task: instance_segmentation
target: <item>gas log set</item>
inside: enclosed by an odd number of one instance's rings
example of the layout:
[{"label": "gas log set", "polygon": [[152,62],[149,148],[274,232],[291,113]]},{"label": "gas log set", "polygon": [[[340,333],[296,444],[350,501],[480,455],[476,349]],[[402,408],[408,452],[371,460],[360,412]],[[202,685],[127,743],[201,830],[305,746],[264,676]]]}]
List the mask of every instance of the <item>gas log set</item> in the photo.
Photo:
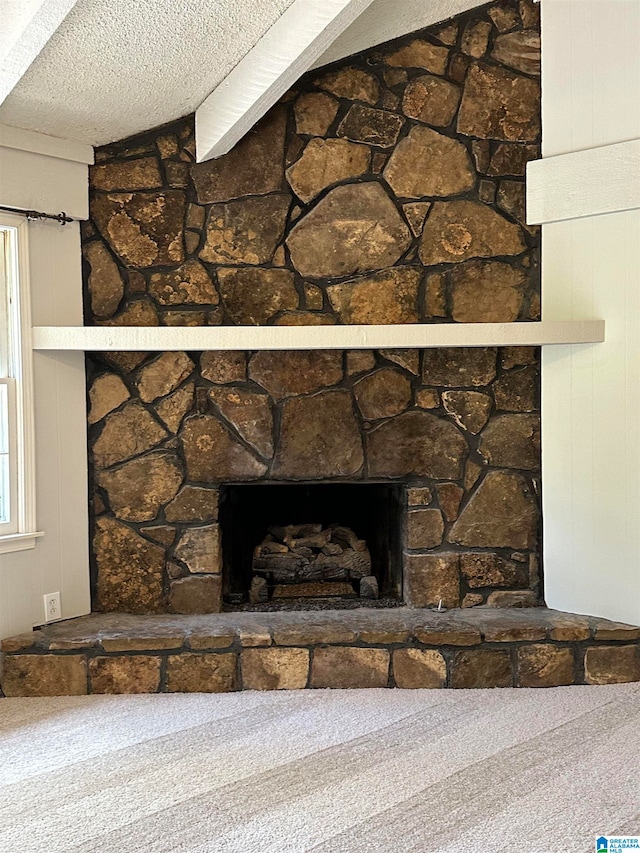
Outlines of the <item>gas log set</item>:
[{"label": "gas log set", "polygon": [[252,563],[252,579],[249,599],[253,603],[265,602],[272,598],[313,597],[356,597],[378,599],[378,583],[372,572],[371,556],[366,542],[358,537],[350,528],[335,524],[323,529],[321,524],[271,525],[263,541],[254,549]]}]

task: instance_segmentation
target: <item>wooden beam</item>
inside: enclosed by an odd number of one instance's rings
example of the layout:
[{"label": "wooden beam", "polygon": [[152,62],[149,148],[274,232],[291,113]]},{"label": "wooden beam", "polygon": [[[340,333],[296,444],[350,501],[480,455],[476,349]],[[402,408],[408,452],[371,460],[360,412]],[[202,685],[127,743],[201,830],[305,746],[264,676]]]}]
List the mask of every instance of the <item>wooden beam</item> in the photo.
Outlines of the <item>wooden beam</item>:
[{"label": "wooden beam", "polygon": [[134,351],[279,350],[422,348],[447,347],[473,347],[595,343],[604,341],[604,321],[600,320],[506,323],[457,323],[435,324],[318,326],[297,327],[289,326],[143,327],[34,327],[33,332],[33,346],[35,350]]},{"label": "wooden beam", "polygon": [[541,224],[640,208],[640,139],[545,158],[527,163],[527,224]]},{"label": "wooden beam", "polygon": [[371,4],[374,0],[295,0],[283,14],[217,88],[210,94],[196,111],[196,140],[197,158],[199,162],[221,156],[229,151],[325,51],[346,28]]},{"label": "wooden beam", "polygon": [[0,105],[15,87],[74,6],[78,0],[26,0],[22,3],[8,4],[8,10],[3,12],[3,42],[0,48]]}]

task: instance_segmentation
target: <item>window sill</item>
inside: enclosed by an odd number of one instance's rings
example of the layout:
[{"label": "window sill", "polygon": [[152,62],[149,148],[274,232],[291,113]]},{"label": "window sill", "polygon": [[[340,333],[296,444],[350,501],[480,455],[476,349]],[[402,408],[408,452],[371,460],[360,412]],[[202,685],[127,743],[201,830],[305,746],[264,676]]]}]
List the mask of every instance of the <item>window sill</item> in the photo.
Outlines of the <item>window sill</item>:
[{"label": "window sill", "polygon": [[9,553],[33,549],[36,545],[36,540],[44,536],[44,532],[35,532],[31,533],[22,533],[0,536],[0,554]]}]

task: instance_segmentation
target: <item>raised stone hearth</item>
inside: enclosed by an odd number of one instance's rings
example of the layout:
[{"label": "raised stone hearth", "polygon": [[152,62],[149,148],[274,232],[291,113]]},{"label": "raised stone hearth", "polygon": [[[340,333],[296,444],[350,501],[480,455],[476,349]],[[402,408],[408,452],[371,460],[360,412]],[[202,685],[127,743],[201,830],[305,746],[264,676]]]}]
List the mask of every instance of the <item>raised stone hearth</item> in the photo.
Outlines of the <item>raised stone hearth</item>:
[{"label": "raised stone hearth", "polygon": [[309,613],[232,613],[209,616],[135,616],[120,614],[98,614],[49,626],[2,642],[5,663],[1,686],[7,696],[83,695],[90,693],[223,692],[247,689],[344,688],[379,687],[421,688],[548,687],[575,684],[607,684],[640,680],[640,628],[538,608],[500,611],[487,608],[439,613],[429,610],[402,608],[394,610]]}]

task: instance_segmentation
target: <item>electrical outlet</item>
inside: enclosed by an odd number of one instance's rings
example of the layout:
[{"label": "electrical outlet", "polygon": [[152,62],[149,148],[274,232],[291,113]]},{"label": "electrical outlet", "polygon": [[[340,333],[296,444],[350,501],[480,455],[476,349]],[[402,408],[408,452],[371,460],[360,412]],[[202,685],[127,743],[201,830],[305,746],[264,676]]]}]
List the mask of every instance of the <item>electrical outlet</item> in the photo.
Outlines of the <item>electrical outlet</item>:
[{"label": "electrical outlet", "polygon": [[60,591],[43,595],[44,600],[45,622],[50,622],[62,619]]}]

